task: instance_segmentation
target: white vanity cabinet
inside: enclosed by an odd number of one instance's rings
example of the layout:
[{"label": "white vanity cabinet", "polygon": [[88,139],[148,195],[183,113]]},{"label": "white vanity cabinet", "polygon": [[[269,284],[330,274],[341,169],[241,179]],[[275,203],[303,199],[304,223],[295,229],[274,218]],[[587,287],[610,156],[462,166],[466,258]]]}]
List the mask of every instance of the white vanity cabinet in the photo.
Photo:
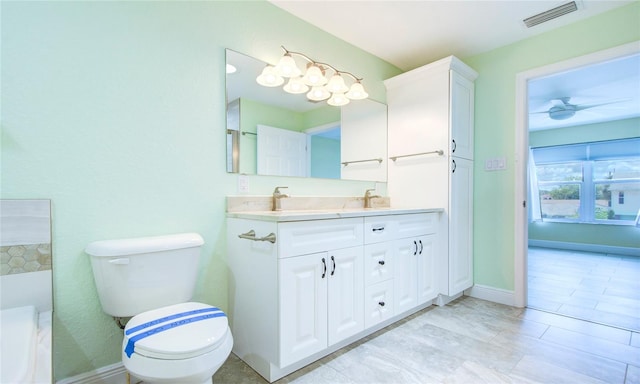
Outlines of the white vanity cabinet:
[{"label": "white vanity cabinet", "polygon": [[[229,276],[229,317],[234,338],[234,353],[269,381],[273,381],[383,327],[431,304],[438,292],[429,289],[435,286],[434,256],[438,248],[437,228],[442,209],[428,210],[402,209],[402,214],[372,215],[369,210],[362,213],[339,214],[340,218],[327,219],[325,215],[289,216],[285,213],[269,215],[230,215],[227,222],[227,236]],[[397,288],[405,289],[404,280],[411,281],[413,301],[400,307],[395,305]],[[405,244],[411,245],[411,252],[405,252]],[[398,264],[403,269],[399,276]]]},{"label": "white vanity cabinet", "polygon": [[[457,58],[451,56],[386,80],[389,123],[389,154],[393,161],[389,162],[388,191],[396,203],[417,207],[444,206],[445,210],[442,232],[444,252],[437,256],[438,275],[442,277],[439,282],[438,291],[443,296],[439,303],[445,303],[473,285],[473,159],[474,83],[477,73]],[[411,252],[410,243],[405,251]]]}]

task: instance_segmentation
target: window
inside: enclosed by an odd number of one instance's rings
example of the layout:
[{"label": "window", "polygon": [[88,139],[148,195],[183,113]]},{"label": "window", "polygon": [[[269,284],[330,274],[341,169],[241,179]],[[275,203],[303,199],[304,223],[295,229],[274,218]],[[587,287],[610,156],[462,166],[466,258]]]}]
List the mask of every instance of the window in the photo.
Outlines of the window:
[{"label": "window", "polygon": [[591,143],[535,148],[533,150],[542,218],[548,221],[555,221],[589,223],[632,224],[640,207],[640,138]]}]

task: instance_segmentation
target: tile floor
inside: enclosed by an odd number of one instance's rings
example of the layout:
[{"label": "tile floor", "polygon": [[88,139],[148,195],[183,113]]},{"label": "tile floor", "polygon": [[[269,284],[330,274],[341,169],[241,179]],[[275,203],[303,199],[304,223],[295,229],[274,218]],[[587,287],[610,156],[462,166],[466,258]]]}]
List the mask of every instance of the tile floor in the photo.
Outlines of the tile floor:
[{"label": "tile floor", "polygon": [[[461,383],[465,384],[484,383],[640,383],[640,333],[633,332],[532,309],[516,308],[464,296],[444,307],[432,306],[281,379],[277,383]],[[256,373],[233,354],[214,376],[214,384],[267,383]]]},{"label": "tile floor", "polygon": [[640,257],[615,255],[540,248],[529,248],[528,257],[528,307],[533,308],[640,332]]}]

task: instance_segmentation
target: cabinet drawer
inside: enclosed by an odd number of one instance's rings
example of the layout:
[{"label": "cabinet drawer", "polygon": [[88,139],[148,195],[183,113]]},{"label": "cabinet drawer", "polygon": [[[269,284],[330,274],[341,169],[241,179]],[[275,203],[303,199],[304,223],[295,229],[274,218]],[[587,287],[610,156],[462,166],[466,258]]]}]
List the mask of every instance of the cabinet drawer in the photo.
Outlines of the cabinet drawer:
[{"label": "cabinet drawer", "polygon": [[281,223],[278,228],[278,237],[279,257],[281,258],[362,245],[363,243],[363,223],[362,218],[348,218],[344,219],[337,219],[291,222]]},{"label": "cabinet drawer", "polygon": [[392,317],[394,313],[393,290],[393,280],[389,280],[369,286],[365,288],[365,328],[368,328],[383,321]]},{"label": "cabinet drawer", "polygon": [[393,278],[393,268],[394,264],[393,247],[393,242],[383,242],[381,243],[369,244],[365,245],[364,250],[365,263],[364,267],[365,271],[365,286],[372,285]]},{"label": "cabinet drawer", "polygon": [[396,215],[396,231],[398,239],[402,238],[418,236],[426,234],[436,233],[438,228],[438,213],[425,213],[419,214]]},{"label": "cabinet drawer", "polygon": [[364,240],[365,244],[368,244],[386,241],[394,239],[396,235],[396,215],[389,215],[385,216],[372,216],[364,218]]}]

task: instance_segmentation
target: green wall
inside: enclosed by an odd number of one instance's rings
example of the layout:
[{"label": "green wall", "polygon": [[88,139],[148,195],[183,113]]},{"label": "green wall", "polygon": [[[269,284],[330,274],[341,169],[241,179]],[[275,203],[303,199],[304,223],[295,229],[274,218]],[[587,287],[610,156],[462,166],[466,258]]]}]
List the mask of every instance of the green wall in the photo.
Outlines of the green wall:
[{"label": "green wall", "polygon": [[331,139],[318,136],[311,136],[311,162],[310,171],[312,177],[340,179],[341,173],[341,161],[340,157],[341,153],[340,142],[339,140]]},{"label": "green wall", "polygon": [[[528,231],[529,239],[536,240],[603,245],[622,247],[633,247],[640,248],[640,238],[637,228],[630,226],[591,224],[576,224],[545,222],[534,222],[529,224]],[[529,134],[529,146],[534,147],[580,143],[640,137],[640,118],[634,118],[604,123],[600,123],[548,130],[534,131]]]},{"label": "green wall", "polygon": [[[95,240],[165,234],[192,231],[202,234],[205,240],[195,299],[227,308],[225,196],[237,194],[237,176],[225,173],[225,48],[231,48],[268,62],[276,62],[282,52],[280,44],[359,74],[373,99],[386,100],[382,80],[401,73],[397,68],[294,17],[265,1],[153,2],[1,2],[2,45],[1,198],[51,198],[53,217],[54,331],[54,376],[58,380],[121,361],[122,332],[110,317],[101,312],[88,256],[83,252],[87,244]],[[291,195],[359,196],[376,183],[250,176],[248,192],[252,195],[270,195],[275,186],[288,186]]]},{"label": "green wall", "polygon": [[[474,229],[474,283],[507,290],[514,290],[515,216],[515,125],[516,75],[521,72],[635,41],[640,40],[640,2],[635,2],[606,13],[482,54],[462,59],[480,73],[476,81],[475,110]],[[508,169],[502,172],[486,172],[483,168],[485,159],[500,156],[506,156]],[[633,229],[632,236],[640,236],[640,229]]]}]

